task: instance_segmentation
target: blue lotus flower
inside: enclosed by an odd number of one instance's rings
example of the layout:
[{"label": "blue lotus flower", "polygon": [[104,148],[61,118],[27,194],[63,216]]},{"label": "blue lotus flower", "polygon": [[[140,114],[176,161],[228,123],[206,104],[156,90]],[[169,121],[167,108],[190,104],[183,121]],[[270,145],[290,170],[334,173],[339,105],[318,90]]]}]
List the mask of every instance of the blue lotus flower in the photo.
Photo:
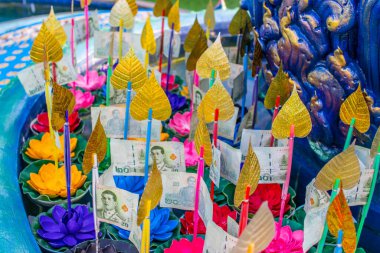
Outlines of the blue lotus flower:
[{"label": "blue lotus flower", "polygon": [[144,177],[140,176],[113,176],[115,184],[117,187],[118,188],[123,189],[130,192],[141,195],[143,193],[144,187]]},{"label": "blue lotus flower", "polygon": [[[151,241],[154,240],[161,241],[165,241],[171,238],[173,234],[173,230],[178,226],[179,222],[178,220],[170,220],[170,209],[166,208],[159,208],[157,207],[150,212],[150,223],[151,221],[150,230],[150,235]],[[130,231],[122,229],[118,227],[114,226],[118,231],[119,236],[124,239],[129,239]]]},{"label": "blue lotus flower", "polygon": [[93,218],[93,213],[89,211],[87,206],[83,205],[79,205],[72,209],[71,217],[68,216],[68,211],[61,206],[58,205],[53,208],[51,216],[43,215],[40,216],[39,221],[41,228],[37,230],[37,234],[54,248],[60,248],[65,246],[72,247],[83,241],[90,240],[95,238],[95,234]]},{"label": "blue lotus flower", "polygon": [[167,95],[171,105],[173,113],[181,109],[185,106],[186,106],[187,102],[185,97],[178,95],[177,94],[168,92],[168,94]]}]

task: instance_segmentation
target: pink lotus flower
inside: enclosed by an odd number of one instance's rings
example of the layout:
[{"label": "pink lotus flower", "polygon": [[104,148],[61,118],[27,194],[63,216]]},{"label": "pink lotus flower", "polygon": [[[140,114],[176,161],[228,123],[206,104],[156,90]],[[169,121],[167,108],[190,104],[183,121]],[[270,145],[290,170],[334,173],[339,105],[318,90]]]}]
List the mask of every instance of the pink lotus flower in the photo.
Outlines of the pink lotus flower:
[{"label": "pink lotus flower", "polygon": [[185,112],[182,114],[178,112],[170,119],[168,126],[181,136],[185,136],[189,134],[190,132],[190,126],[191,116],[191,112]]},{"label": "pink lotus flower", "polygon": [[83,92],[80,90],[76,90],[70,89],[70,90],[74,95],[75,96],[76,104],[74,108],[75,111],[83,108],[87,108],[91,106],[93,103],[95,98],[96,97],[92,95],[91,92]]},{"label": "pink lotus flower", "polygon": [[[271,243],[269,245],[263,252],[264,253],[279,253],[277,252],[286,253],[303,253],[303,249],[302,245],[303,243],[304,235],[302,230],[299,230],[292,232],[290,226],[286,226],[279,228],[279,224],[277,222],[276,225],[276,231],[275,236]],[[277,232],[278,234],[280,230],[280,234],[278,239],[276,239],[277,237]]]},{"label": "pink lotus flower", "polygon": [[[185,160],[186,166],[189,167],[197,165],[198,160],[199,156],[197,152],[196,151],[195,144],[193,141],[189,141],[187,138],[184,142]],[[180,142],[181,141],[177,138],[176,137],[172,138],[172,141]]]},{"label": "pink lotus flower", "polygon": [[203,253],[204,241],[202,238],[198,237],[192,240],[192,242],[185,238],[181,238],[178,242],[177,240],[173,240],[171,245],[170,248],[164,249],[164,253]]},{"label": "pink lotus flower", "polygon": [[87,78],[86,74],[82,76],[83,75],[79,74],[78,73],[77,80],[68,84],[70,87],[74,87],[74,86],[82,88],[88,91],[91,91],[99,89],[103,86],[106,80],[106,76],[104,75],[98,75],[98,72],[94,70],[95,71],[89,71],[88,74],[88,84],[87,86],[86,79]]}]

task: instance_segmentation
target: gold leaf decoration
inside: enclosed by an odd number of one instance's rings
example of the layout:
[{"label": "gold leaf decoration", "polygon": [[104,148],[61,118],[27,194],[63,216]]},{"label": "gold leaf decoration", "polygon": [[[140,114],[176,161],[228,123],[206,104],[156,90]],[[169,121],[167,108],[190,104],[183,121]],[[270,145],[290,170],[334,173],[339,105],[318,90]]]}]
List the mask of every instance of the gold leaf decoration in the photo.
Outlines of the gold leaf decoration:
[{"label": "gold leaf decoration", "polygon": [[[187,52],[192,52],[192,51],[200,37],[201,33],[203,30],[198,21],[196,17],[194,22],[185,39],[184,44],[184,50]],[[206,42],[206,47],[207,45],[207,40]]]},{"label": "gold leaf decoration", "polygon": [[336,179],[339,178],[341,181],[344,189],[349,189],[357,185],[360,178],[360,167],[358,158],[355,153],[354,143],[344,151],[332,158],[321,170],[318,174],[316,178],[315,185],[318,189],[322,191],[326,191],[331,190]]},{"label": "gold leaf decoration", "polygon": [[379,127],[372,142],[370,153],[370,157],[373,158],[375,157],[378,151],[378,147],[380,143],[380,130],[379,132],[380,127]]},{"label": "gold leaf decoration", "polygon": [[209,2],[206,9],[204,17],[204,22],[206,26],[207,26],[209,30],[213,30],[215,27],[215,17],[214,6],[212,2],[212,0],[209,0]]},{"label": "gold leaf decoration", "polygon": [[134,16],[126,0],[118,0],[114,5],[111,10],[109,18],[109,20],[111,27],[119,27],[120,23],[120,20],[123,20],[123,26],[128,29],[132,28],[134,24]]},{"label": "gold leaf decoration", "polygon": [[240,8],[239,9],[233,17],[230,23],[229,28],[229,32],[231,35],[235,35],[242,34],[246,26],[248,27],[249,31],[252,31],[253,27],[251,22],[250,17],[247,11]]},{"label": "gold leaf decoration", "polygon": [[131,10],[133,15],[134,15],[135,17],[138,12],[138,7],[136,3],[136,0],[127,0],[127,2]]},{"label": "gold leaf decoration", "polygon": [[233,101],[230,95],[221,82],[219,78],[217,78],[214,84],[207,92],[201,102],[198,108],[198,113],[197,111],[198,118],[204,118],[205,122],[209,123],[214,121],[214,117],[215,109],[219,109],[219,120],[225,121],[230,119],[234,114],[234,110],[235,112]]},{"label": "gold leaf decoration", "polygon": [[66,42],[67,40],[67,37],[64,29],[60,22],[57,19],[54,12],[53,6],[51,6],[51,10],[49,15],[45,23],[45,24],[47,28],[55,37],[62,47]]},{"label": "gold leaf decoration", "polygon": [[328,228],[330,232],[334,237],[338,237],[339,230],[343,230],[343,238],[342,245],[345,253],[354,253],[356,249],[356,231],[351,211],[346,200],[342,187],[341,186],[338,195],[334,199],[330,205],[327,212],[327,216],[326,216]]},{"label": "gold leaf decoration", "polygon": [[254,77],[258,72],[256,71],[261,68],[261,64],[262,58],[264,54],[260,43],[259,40],[259,36],[256,30],[254,28],[254,53],[252,63],[252,77]]},{"label": "gold leaf decoration", "polygon": [[144,189],[144,191],[141,198],[139,203],[138,212],[137,225],[141,225],[143,221],[148,210],[146,210],[147,208],[147,201],[150,200],[151,202],[150,210],[152,210],[159,204],[163,191],[162,179],[161,174],[157,167],[156,162],[154,159],[151,173]]},{"label": "gold leaf decoration", "polygon": [[254,243],[254,253],[258,253],[264,250],[269,244],[275,236],[275,225],[273,216],[271,211],[268,206],[268,201],[263,202],[253,218],[249,223],[240,236],[235,246],[231,252],[234,253],[246,253],[248,248],[250,244]]},{"label": "gold leaf decoration", "polygon": [[176,32],[180,32],[180,27],[181,29],[180,22],[180,15],[179,4],[179,0],[177,0],[173,6],[171,8],[168,15],[168,25],[170,29],[171,29],[173,22],[174,24],[174,29]]},{"label": "gold leaf decoration", "polygon": [[170,0],[156,0],[156,2],[153,9],[153,13],[155,17],[159,17],[163,15],[162,14],[163,10],[165,10],[165,16],[168,16],[170,10],[172,6],[172,4]]},{"label": "gold leaf decoration", "polygon": [[87,144],[86,148],[84,153],[82,166],[84,174],[88,174],[92,169],[93,165],[93,154],[97,153],[98,163],[102,162],[105,157],[107,150],[107,139],[105,131],[100,121],[100,113],[97,120],[97,121],[88,141]]},{"label": "gold leaf decoration", "polygon": [[[86,4],[86,0],[80,0],[80,4],[82,9],[84,8]],[[87,6],[89,6],[92,2],[92,0],[87,0]]]},{"label": "gold leaf decoration", "polygon": [[293,85],[294,87],[294,82],[290,79],[287,73],[283,71],[283,67],[282,62],[280,66],[276,75],[272,80],[265,97],[264,104],[264,105],[267,109],[271,109],[275,107],[275,102],[278,95],[280,96],[280,103],[282,106],[286,102],[290,95],[292,90]]},{"label": "gold leaf decoration", "polygon": [[186,63],[186,68],[188,71],[192,71],[196,69],[196,65],[198,60],[201,56],[207,49],[208,47],[207,42],[207,38],[205,32],[202,30],[201,29],[199,37],[190,54]]},{"label": "gold leaf decoration", "polygon": [[62,59],[63,54],[61,46],[53,34],[49,31],[44,23],[43,23],[39,32],[33,43],[30,53],[30,58],[34,63],[38,63],[46,61],[57,62]]},{"label": "gold leaf decoration", "polygon": [[132,88],[137,91],[146,83],[148,79],[145,70],[143,66],[135,54],[133,49],[131,47],[127,54],[119,63],[116,67],[111,77],[111,83],[115,89],[126,89],[129,81],[132,83]]},{"label": "gold leaf decoration", "polygon": [[226,54],[222,46],[221,42],[220,33],[216,40],[201,56],[197,62],[196,67],[197,72],[200,77],[205,78],[209,78],[213,69],[218,72],[221,80],[227,80],[230,76],[230,65]]},{"label": "gold leaf decoration", "polygon": [[245,161],[238,179],[235,191],[234,198],[234,205],[238,208],[245,198],[246,189],[247,185],[251,186],[249,195],[252,195],[256,189],[258,185],[260,178],[260,167],[258,159],[252,148],[250,141],[249,143],[248,152]]},{"label": "gold leaf decoration", "polygon": [[204,160],[207,165],[210,166],[212,162],[212,144],[210,139],[210,135],[206,125],[203,119],[199,119],[196,129],[194,137],[195,147],[198,154],[199,156],[201,147],[203,144],[204,150]]},{"label": "gold leaf decoration", "polygon": [[142,48],[149,52],[152,55],[156,53],[156,41],[155,39],[153,30],[150,19],[150,16],[148,16],[148,17],[142,31],[141,40],[141,44]]},{"label": "gold leaf decoration", "polygon": [[52,117],[51,122],[53,130],[57,131],[60,130],[63,126],[65,122],[65,113],[67,109],[69,115],[72,113],[75,105],[75,98],[73,94],[67,89],[53,82],[53,87],[52,110]]},{"label": "gold leaf decoration", "polygon": [[272,127],[272,132],[273,136],[277,139],[281,139],[288,138],[290,134],[290,129],[291,125],[294,125],[294,132],[295,136],[300,138],[305,137],[309,134],[312,128],[312,124],[311,120],[310,115],[306,107],[301,100],[296,89],[294,84],[292,95],[289,98],[285,103],[273,122]]},{"label": "gold leaf decoration", "polygon": [[163,121],[167,120],[170,116],[172,111],[170,103],[166,94],[160,85],[157,81],[155,76],[153,72],[145,85],[141,88],[133,99],[130,106],[131,116],[136,120],[144,120],[148,119],[148,114],[150,107],[152,110],[152,118]]},{"label": "gold leaf decoration", "polygon": [[361,85],[359,84],[355,92],[348,96],[341,106],[339,114],[340,118],[345,124],[350,125],[351,119],[355,117],[355,123],[354,127],[361,133],[365,133],[369,129],[370,125],[370,116],[367,104],[365,100],[361,89]]}]

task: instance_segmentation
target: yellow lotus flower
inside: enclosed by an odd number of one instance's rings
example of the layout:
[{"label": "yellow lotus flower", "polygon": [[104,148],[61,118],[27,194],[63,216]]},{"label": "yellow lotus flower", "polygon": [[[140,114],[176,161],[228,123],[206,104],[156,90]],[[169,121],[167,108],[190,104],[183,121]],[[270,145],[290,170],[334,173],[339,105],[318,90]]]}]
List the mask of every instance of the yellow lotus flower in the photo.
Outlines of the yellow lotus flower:
[{"label": "yellow lotus flower", "polygon": [[[56,168],[53,163],[49,163],[42,166],[39,171],[38,174],[34,173],[30,173],[30,178],[27,182],[31,188],[43,195],[48,195],[51,199],[59,196],[65,198],[67,197],[66,180],[65,171],[65,167]],[[71,195],[74,195],[78,189],[82,186],[87,178],[88,177],[78,170],[76,165],[71,165],[71,187],[70,191]]]},{"label": "yellow lotus flower", "polygon": [[189,91],[188,86],[183,86],[181,91],[180,92],[181,95],[187,98],[189,98]]},{"label": "yellow lotus flower", "polygon": [[[55,160],[55,152],[57,152],[58,157],[59,161],[64,161],[64,135],[59,136],[60,144],[61,148],[60,149],[56,147],[55,143],[50,136],[50,133],[46,132],[42,137],[41,140],[34,139],[30,140],[29,145],[25,153],[32,159],[41,160]],[[71,157],[75,157],[75,153],[72,151],[76,148],[77,142],[77,138],[70,138],[70,145]]]}]

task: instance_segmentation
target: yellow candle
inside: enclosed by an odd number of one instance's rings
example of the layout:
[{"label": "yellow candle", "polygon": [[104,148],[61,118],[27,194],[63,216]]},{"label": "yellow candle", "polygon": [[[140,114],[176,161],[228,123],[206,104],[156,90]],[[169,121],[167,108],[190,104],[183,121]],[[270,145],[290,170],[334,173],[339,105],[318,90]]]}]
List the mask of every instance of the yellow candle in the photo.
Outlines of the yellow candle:
[{"label": "yellow candle", "polygon": [[247,253],[254,253],[254,243],[250,243],[248,246]]},{"label": "yellow candle", "polygon": [[150,245],[150,216],[151,204],[151,200],[147,200],[147,212],[143,223],[143,227],[141,245],[141,253],[149,253]]}]

